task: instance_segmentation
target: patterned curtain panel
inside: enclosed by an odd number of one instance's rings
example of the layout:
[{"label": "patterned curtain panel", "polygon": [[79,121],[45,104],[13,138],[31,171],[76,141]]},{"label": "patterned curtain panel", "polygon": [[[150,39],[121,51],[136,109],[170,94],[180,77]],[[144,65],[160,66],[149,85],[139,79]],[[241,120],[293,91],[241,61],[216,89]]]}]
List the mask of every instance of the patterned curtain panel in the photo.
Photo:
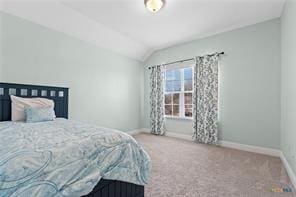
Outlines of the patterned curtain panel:
[{"label": "patterned curtain panel", "polygon": [[194,82],[193,105],[193,124],[194,134],[193,136],[195,140],[200,143],[216,143],[218,139],[218,76],[218,61],[219,57],[217,53],[216,55],[210,56],[196,57],[196,63],[194,75]]},{"label": "patterned curtain panel", "polygon": [[150,97],[150,106],[151,110],[150,113],[151,133],[157,135],[164,135],[164,93],[163,89],[164,77],[164,70],[163,66],[157,66],[151,67],[150,80],[150,90],[151,88]]}]

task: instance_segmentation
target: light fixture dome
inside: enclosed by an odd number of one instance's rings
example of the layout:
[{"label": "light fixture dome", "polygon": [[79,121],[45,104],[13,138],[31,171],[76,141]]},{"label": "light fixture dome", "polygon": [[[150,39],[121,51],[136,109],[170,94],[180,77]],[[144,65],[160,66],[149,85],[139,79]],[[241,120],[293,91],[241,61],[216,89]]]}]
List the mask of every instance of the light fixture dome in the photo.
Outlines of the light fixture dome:
[{"label": "light fixture dome", "polygon": [[163,6],[165,2],[165,0],[144,0],[145,5],[146,7],[149,11],[154,13],[160,10]]}]

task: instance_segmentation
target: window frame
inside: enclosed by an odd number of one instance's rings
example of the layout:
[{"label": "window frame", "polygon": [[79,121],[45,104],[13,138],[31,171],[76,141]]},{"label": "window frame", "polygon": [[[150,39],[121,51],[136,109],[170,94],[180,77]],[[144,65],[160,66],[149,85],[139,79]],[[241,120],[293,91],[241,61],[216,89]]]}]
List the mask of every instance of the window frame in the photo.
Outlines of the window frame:
[{"label": "window frame", "polygon": [[[185,116],[185,93],[191,93],[193,96],[194,74],[194,65],[191,64],[187,66],[168,68],[165,69],[164,86],[164,99],[166,94],[178,94],[180,95],[179,100],[179,116],[169,115],[164,114],[165,119],[166,118],[173,119],[180,119],[191,120],[194,118],[192,117]],[[166,72],[169,70],[178,70],[176,69],[180,70],[181,89],[180,91],[174,91],[166,92]],[[185,84],[184,69],[186,69],[187,68],[192,68],[192,90],[185,90]],[[173,106],[173,95],[172,97],[172,108]],[[164,107],[167,105],[164,100]],[[191,105],[193,105],[192,103]]]}]

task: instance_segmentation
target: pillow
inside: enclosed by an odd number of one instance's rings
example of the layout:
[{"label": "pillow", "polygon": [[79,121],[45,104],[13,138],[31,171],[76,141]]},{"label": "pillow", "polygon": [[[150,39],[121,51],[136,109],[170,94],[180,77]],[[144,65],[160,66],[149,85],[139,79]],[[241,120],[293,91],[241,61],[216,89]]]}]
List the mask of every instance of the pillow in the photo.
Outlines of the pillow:
[{"label": "pillow", "polygon": [[53,100],[42,98],[24,98],[11,95],[11,120],[14,121],[24,121],[26,120],[25,115],[25,111],[24,111],[26,107],[50,107],[54,108],[54,104]]},{"label": "pillow", "polygon": [[26,107],[25,110],[26,122],[31,123],[37,122],[52,121],[55,119],[55,113],[53,107]]}]

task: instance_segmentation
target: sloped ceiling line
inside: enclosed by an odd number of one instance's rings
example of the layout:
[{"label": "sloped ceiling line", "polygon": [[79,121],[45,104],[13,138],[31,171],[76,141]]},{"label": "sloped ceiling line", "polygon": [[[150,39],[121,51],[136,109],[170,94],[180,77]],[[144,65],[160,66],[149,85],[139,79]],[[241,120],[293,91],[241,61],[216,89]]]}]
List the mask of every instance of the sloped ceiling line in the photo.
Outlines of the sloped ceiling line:
[{"label": "sloped ceiling line", "polygon": [[145,61],[154,51],[188,42],[257,23],[280,17],[284,6],[285,0],[181,0],[170,0],[160,12],[153,14],[147,11],[144,6],[142,0],[37,0],[0,0],[0,10],[46,27],[72,36],[139,61]]}]

